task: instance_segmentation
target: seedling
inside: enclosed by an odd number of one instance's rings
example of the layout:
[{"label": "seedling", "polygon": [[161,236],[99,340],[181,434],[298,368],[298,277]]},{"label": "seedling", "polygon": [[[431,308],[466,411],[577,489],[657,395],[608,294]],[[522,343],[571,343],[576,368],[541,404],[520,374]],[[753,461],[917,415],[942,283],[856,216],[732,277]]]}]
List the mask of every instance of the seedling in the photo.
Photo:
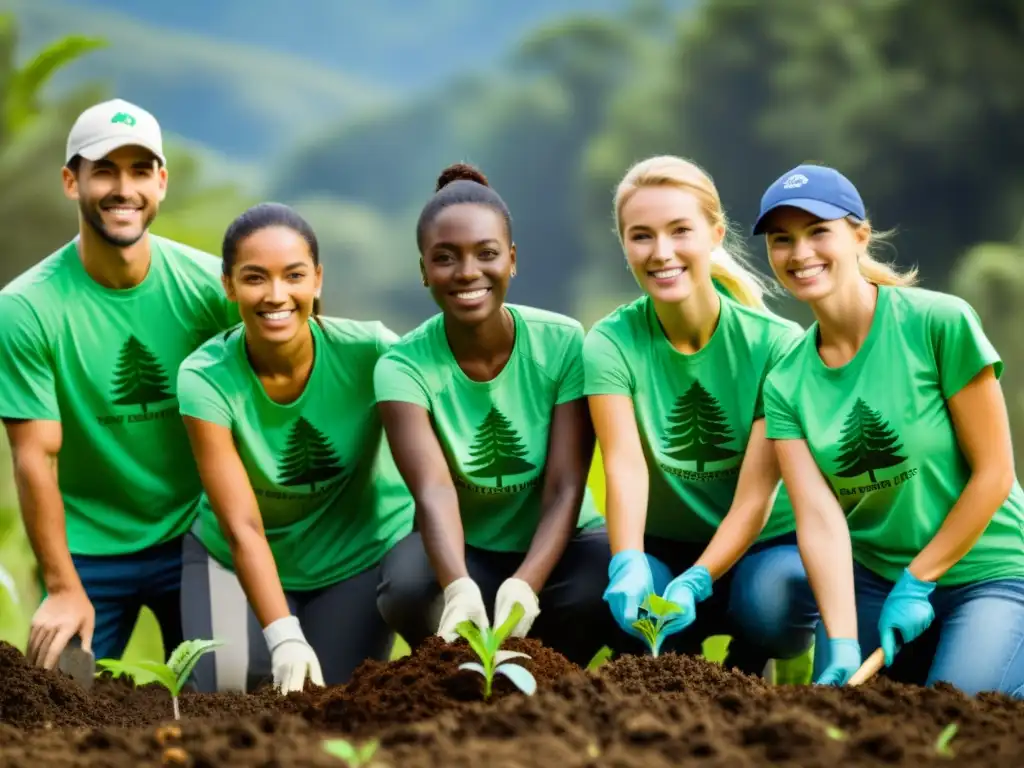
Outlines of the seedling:
[{"label": "seedling", "polygon": [[145,660],[133,663],[112,659],[104,659],[97,661],[97,666],[112,673],[116,677],[128,675],[136,686],[144,685],[153,682],[158,682],[168,690],[172,698],[174,718],[180,720],[178,696],[202,655],[225,643],[217,640],[187,640],[175,648],[166,664],[149,660]]},{"label": "seedling", "polygon": [[476,671],[484,677],[484,698],[488,699],[491,695],[493,678],[496,673],[506,676],[523,694],[532,695],[536,690],[536,680],[528,670],[518,664],[506,663],[513,658],[530,658],[528,654],[519,652],[499,650],[501,645],[525,613],[523,606],[519,603],[515,603],[506,621],[498,629],[486,628],[482,630],[472,621],[463,621],[456,626],[456,630],[469,644],[481,662],[469,662],[459,665],[460,669]]},{"label": "seedling", "polygon": [[597,670],[601,666],[609,661],[613,654],[612,649],[607,646],[604,646],[597,651],[588,664],[586,669],[589,673]]},{"label": "seedling", "polygon": [[653,593],[647,596],[641,606],[641,610],[646,611],[647,615],[633,623],[633,627],[639,631],[647,642],[654,658],[658,656],[663,638],[662,633],[665,625],[671,616],[682,613],[682,607]]},{"label": "seedling", "polygon": [[841,741],[845,740],[847,736],[845,732],[839,728],[834,726],[829,726],[825,728],[827,736],[832,740]]},{"label": "seedling", "polygon": [[940,756],[950,758],[954,757],[954,751],[949,747],[950,743],[955,736],[958,730],[958,725],[955,723],[951,723],[941,732],[934,745],[935,750]]},{"label": "seedling", "polygon": [[369,765],[379,745],[379,741],[375,739],[366,742],[358,747],[343,739],[332,739],[323,742],[323,748],[327,753],[344,761],[351,768],[359,768]]}]

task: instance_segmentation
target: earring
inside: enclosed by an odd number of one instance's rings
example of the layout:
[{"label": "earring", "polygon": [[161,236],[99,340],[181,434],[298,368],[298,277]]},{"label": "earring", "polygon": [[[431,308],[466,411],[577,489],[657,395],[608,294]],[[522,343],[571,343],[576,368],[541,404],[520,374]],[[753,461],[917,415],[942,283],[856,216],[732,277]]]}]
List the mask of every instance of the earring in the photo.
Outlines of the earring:
[{"label": "earring", "polygon": [[513,267],[511,271],[511,275],[509,275],[513,278],[516,276],[517,272],[515,267]]}]

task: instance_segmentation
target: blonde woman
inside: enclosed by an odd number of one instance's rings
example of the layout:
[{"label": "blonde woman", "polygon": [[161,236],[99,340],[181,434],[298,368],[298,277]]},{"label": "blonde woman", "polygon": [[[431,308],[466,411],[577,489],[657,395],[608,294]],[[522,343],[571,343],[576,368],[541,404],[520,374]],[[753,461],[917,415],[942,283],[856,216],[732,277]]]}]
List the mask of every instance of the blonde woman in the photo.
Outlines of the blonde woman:
[{"label": "blonde woman", "polygon": [[892,677],[921,685],[945,681],[971,694],[991,690],[1024,696],[1024,494],[1015,476],[1006,406],[997,380],[1003,365],[970,305],[952,295],[912,287],[916,273],[901,274],[869,255],[872,232],[860,194],[850,180],[832,168],[803,164],[782,175],[766,191],[754,233],[765,236],[771,267],[787,291],[810,306],[816,318],[795,349],[770,375],[765,386],[768,438],[774,441],[786,484],[792,495],[800,547],[823,616],[814,664],[817,682],[843,685],[862,662],[862,652],[882,648]]},{"label": "blonde woman", "polygon": [[677,157],[653,157],[632,167],[618,186],[614,214],[627,262],[644,295],[616,310],[593,326],[585,342],[585,388],[605,465],[607,484],[607,523],[613,557],[605,599],[621,629],[632,636],[644,597],[653,592],[681,605],[684,611],[667,625],[668,647],[679,652],[698,652],[703,639],[716,633],[733,635],[729,664],[758,674],[770,658],[793,658],[808,649],[818,617],[795,541],[792,512],[765,429],[761,391],[766,372],[800,336],[801,328],[765,310],[762,282],[722,248],[728,226],[716,188],[708,175],[691,162]]}]

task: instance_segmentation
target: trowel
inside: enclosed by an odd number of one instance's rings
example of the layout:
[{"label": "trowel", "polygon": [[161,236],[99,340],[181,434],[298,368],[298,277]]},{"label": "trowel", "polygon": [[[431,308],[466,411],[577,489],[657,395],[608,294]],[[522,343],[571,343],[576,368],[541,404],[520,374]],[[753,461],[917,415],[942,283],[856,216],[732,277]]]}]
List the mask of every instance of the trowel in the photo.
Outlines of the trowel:
[{"label": "trowel", "polygon": [[95,659],[93,653],[82,649],[80,640],[76,635],[69,642],[60,655],[58,662],[58,669],[67,674],[80,685],[87,690],[91,688],[95,677]]}]

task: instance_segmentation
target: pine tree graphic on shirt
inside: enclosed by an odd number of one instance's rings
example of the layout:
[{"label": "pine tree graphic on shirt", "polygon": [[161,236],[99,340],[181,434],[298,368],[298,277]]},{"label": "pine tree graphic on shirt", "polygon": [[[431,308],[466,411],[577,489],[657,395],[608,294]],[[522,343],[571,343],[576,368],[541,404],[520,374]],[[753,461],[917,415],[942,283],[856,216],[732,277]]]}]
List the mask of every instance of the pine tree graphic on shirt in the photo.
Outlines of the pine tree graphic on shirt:
[{"label": "pine tree graphic on shirt", "polygon": [[694,381],[688,390],[678,398],[668,417],[669,425],[664,437],[665,455],[678,461],[696,462],[696,472],[704,472],[706,463],[719,461],[739,455],[739,451],[726,447],[734,438],[728,425],[725,412],[715,397],[698,382]]},{"label": "pine tree graphic on shirt", "polygon": [[317,483],[322,483],[341,475],[344,469],[328,438],[303,417],[299,417],[293,426],[287,441],[280,467],[280,484],[284,486],[296,486],[309,485],[311,491],[315,491]]},{"label": "pine tree graphic on shirt", "polygon": [[121,348],[114,373],[113,390],[113,403],[117,405],[139,405],[146,414],[150,405],[175,398],[166,374],[154,354],[132,334]]},{"label": "pine tree graphic on shirt", "polygon": [[519,474],[535,469],[535,465],[523,458],[527,452],[521,438],[513,428],[510,421],[493,405],[477,430],[475,441],[470,450],[471,461],[465,466],[478,471],[470,472],[470,476],[495,479],[497,488],[503,487],[503,477]]},{"label": "pine tree graphic on shirt", "polygon": [[879,413],[868,406],[863,399],[858,398],[847,417],[841,433],[841,452],[837,459],[840,469],[836,473],[837,477],[852,478],[867,473],[872,484],[876,482],[875,470],[897,466],[908,459],[898,453],[904,448],[899,442],[899,437]]}]

